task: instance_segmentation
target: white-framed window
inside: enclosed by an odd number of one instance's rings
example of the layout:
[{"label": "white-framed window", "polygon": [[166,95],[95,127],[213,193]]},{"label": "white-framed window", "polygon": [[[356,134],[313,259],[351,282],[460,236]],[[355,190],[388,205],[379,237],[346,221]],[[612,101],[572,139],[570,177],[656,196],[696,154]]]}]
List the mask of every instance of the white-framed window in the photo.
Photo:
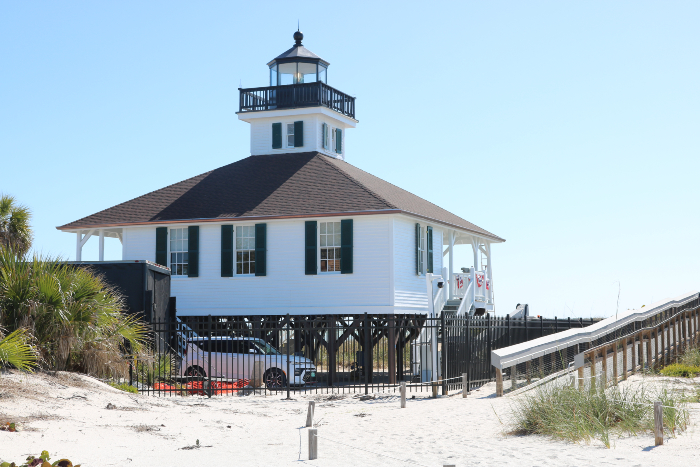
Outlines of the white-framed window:
[{"label": "white-framed window", "polygon": [[235,231],[236,270],[236,275],[255,274],[255,226],[236,226]]},{"label": "white-framed window", "polygon": [[341,268],[340,264],[341,252],[341,222],[319,222],[320,272],[340,272]]},{"label": "white-framed window", "polygon": [[170,240],[169,244],[170,250],[170,267],[173,275],[178,276],[184,276],[188,275],[188,227],[183,228],[174,228],[170,229]]},{"label": "white-framed window", "polygon": [[420,235],[420,239],[418,247],[418,270],[420,275],[424,275],[426,272],[426,254],[427,256],[426,247],[426,230],[421,226],[420,231],[419,229]]},{"label": "white-framed window", "polygon": [[295,131],[294,127],[295,127],[294,123],[287,123],[286,126],[286,147],[289,148],[294,148],[295,146]]}]

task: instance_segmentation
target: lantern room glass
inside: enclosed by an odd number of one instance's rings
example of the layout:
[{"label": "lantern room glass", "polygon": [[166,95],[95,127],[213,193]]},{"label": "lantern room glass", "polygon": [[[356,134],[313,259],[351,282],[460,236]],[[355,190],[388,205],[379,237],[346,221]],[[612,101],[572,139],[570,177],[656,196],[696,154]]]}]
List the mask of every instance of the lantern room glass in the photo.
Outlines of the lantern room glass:
[{"label": "lantern room glass", "polygon": [[301,62],[290,62],[286,63],[274,64],[270,66],[270,86],[274,86],[296,84],[316,82],[321,81],[327,84],[327,67],[317,63]]}]

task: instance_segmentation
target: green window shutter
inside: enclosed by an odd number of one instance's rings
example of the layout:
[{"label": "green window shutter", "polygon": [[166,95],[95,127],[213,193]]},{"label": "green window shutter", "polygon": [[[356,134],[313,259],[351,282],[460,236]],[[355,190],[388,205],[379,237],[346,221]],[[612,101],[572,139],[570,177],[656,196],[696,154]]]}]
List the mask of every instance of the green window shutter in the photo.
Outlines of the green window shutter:
[{"label": "green window shutter", "polygon": [[188,277],[198,277],[199,263],[199,226],[188,226]]},{"label": "green window shutter", "polygon": [[282,123],[272,123],[272,149],[282,149]]},{"label": "green window shutter", "polygon": [[221,277],[233,277],[233,260],[234,256],[233,245],[233,225],[221,225]]},{"label": "green window shutter", "polygon": [[421,228],[419,223],[415,223],[415,252],[416,272],[417,276],[421,274],[420,262],[421,258],[420,244]]},{"label": "green window shutter", "polygon": [[342,129],[336,129],[336,146],[335,150],[338,154],[342,153]]},{"label": "green window shutter", "polygon": [[426,234],[427,258],[426,273],[433,273],[433,228],[428,225]]},{"label": "green window shutter", "polygon": [[322,123],[322,146],[324,149],[328,149],[328,127],[326,123]]},{"label": "green window shutter", "polygon": [[255,276],[266,276],[266,223],[255,224]]},{"label": "green window shutter", "polygon": [[349,274],[353,273],[353,219],[343,219],[341,222],[341,266],[340,264],[342,274]]},{"label": "green window shutter", "polygon": [[167,255],[168,247],[167,249],[168,241],[168,231],[167,227],[157,227],[156,230],[156,251],[155,262],[163,266],[168,266],[168,260]]},{"label": "green window shutter", "polygon": [[295,121],[294,124],[294,147],[303,147],[304,143],[303,121]]},{"label": "green window shutter", "polygon": [[305,221],[305,275],[317,275],[317,221]]}]

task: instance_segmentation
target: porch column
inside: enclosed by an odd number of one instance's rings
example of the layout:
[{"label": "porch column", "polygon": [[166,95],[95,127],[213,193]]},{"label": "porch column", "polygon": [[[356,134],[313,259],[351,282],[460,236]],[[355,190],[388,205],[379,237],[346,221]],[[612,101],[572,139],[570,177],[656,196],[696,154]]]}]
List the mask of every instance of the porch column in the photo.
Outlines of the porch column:
[{"label": "porch column", "polygon": [[76,261],[81,261],[82,244],[81,239],[82,241],[82,234],[79,230],[77,233],[76,231],[76,241],[77,239],[76,246]]},{"label": "porch column", "polygon": [[449,268],[448,275],[449,291],[448,299],[454,298],[455,291],[454,282],[454,257],[455,233],[452,229],[449,234]]},{"label": "porch column", "polygon": [[492,268],[492,260],[491,253],[490,242],[485,242],[485,246],[487,258],[488,258],[487,263],[487,268],[486,275],[489,281],[490,286],[488,294],[489,298],[493,299],[493,291]]},{"label": "porch column", "polygon": [[100,228],[99,233],[99,261],[104,261],[104,230]]},{"label": "porch column", "polygon": [[473,257],[473,262],[474,262],[473,266],[475,270],[479,270],[479,263],[478,259],[479,247],[479,242],[477,238],[473,237],[472,236]]}]

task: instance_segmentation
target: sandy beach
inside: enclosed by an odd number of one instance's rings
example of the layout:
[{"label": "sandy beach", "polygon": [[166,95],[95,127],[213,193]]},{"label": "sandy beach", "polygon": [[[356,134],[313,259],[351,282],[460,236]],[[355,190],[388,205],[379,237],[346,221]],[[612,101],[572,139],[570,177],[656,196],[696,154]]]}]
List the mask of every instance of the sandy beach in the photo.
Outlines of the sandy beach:
[{"label": "sandy beach", "polygon": [[[22,431],[15,433],[0,430],[0,460],[17,462],[47,449],[54,460],[64,456],[85,467],[110,466],[250,465],[387,466],[419,465],[437,467],[447,464],[466,466],[514,465],[523,466],[573,466],[596,465],[636,466],[694,465],[697,461],[699,436],[696,425],[700,412],[700,404],[690,404],[691,424],[686,432],[655,449],[653,435],[615,440],[613,448],[608,450],[599,442],[583,445],[558,442],[540,437],[507,435],[509,406],[515,397],[495,398],[495,384],[487,385],[463,399],[461,393],[430,399],[419,393],[400,410],[398,394],[376,394],[371,400],[362,400],[355,394],[296,394],[293,401],[282,400],[284,395],[261,395],[218,397],[158,397],[125,393],[87,376],[66,373],[26,375],[9,372],[0,376],[0,421],[18,421]],[[319,459],[308,461],[305,419],[309,400],[316,401],[315,423],[319,437]],[[656,383],[675,384],[672,380],[654,379]],[[625,384],[634,384],[642,377],[636,376]]]}]

